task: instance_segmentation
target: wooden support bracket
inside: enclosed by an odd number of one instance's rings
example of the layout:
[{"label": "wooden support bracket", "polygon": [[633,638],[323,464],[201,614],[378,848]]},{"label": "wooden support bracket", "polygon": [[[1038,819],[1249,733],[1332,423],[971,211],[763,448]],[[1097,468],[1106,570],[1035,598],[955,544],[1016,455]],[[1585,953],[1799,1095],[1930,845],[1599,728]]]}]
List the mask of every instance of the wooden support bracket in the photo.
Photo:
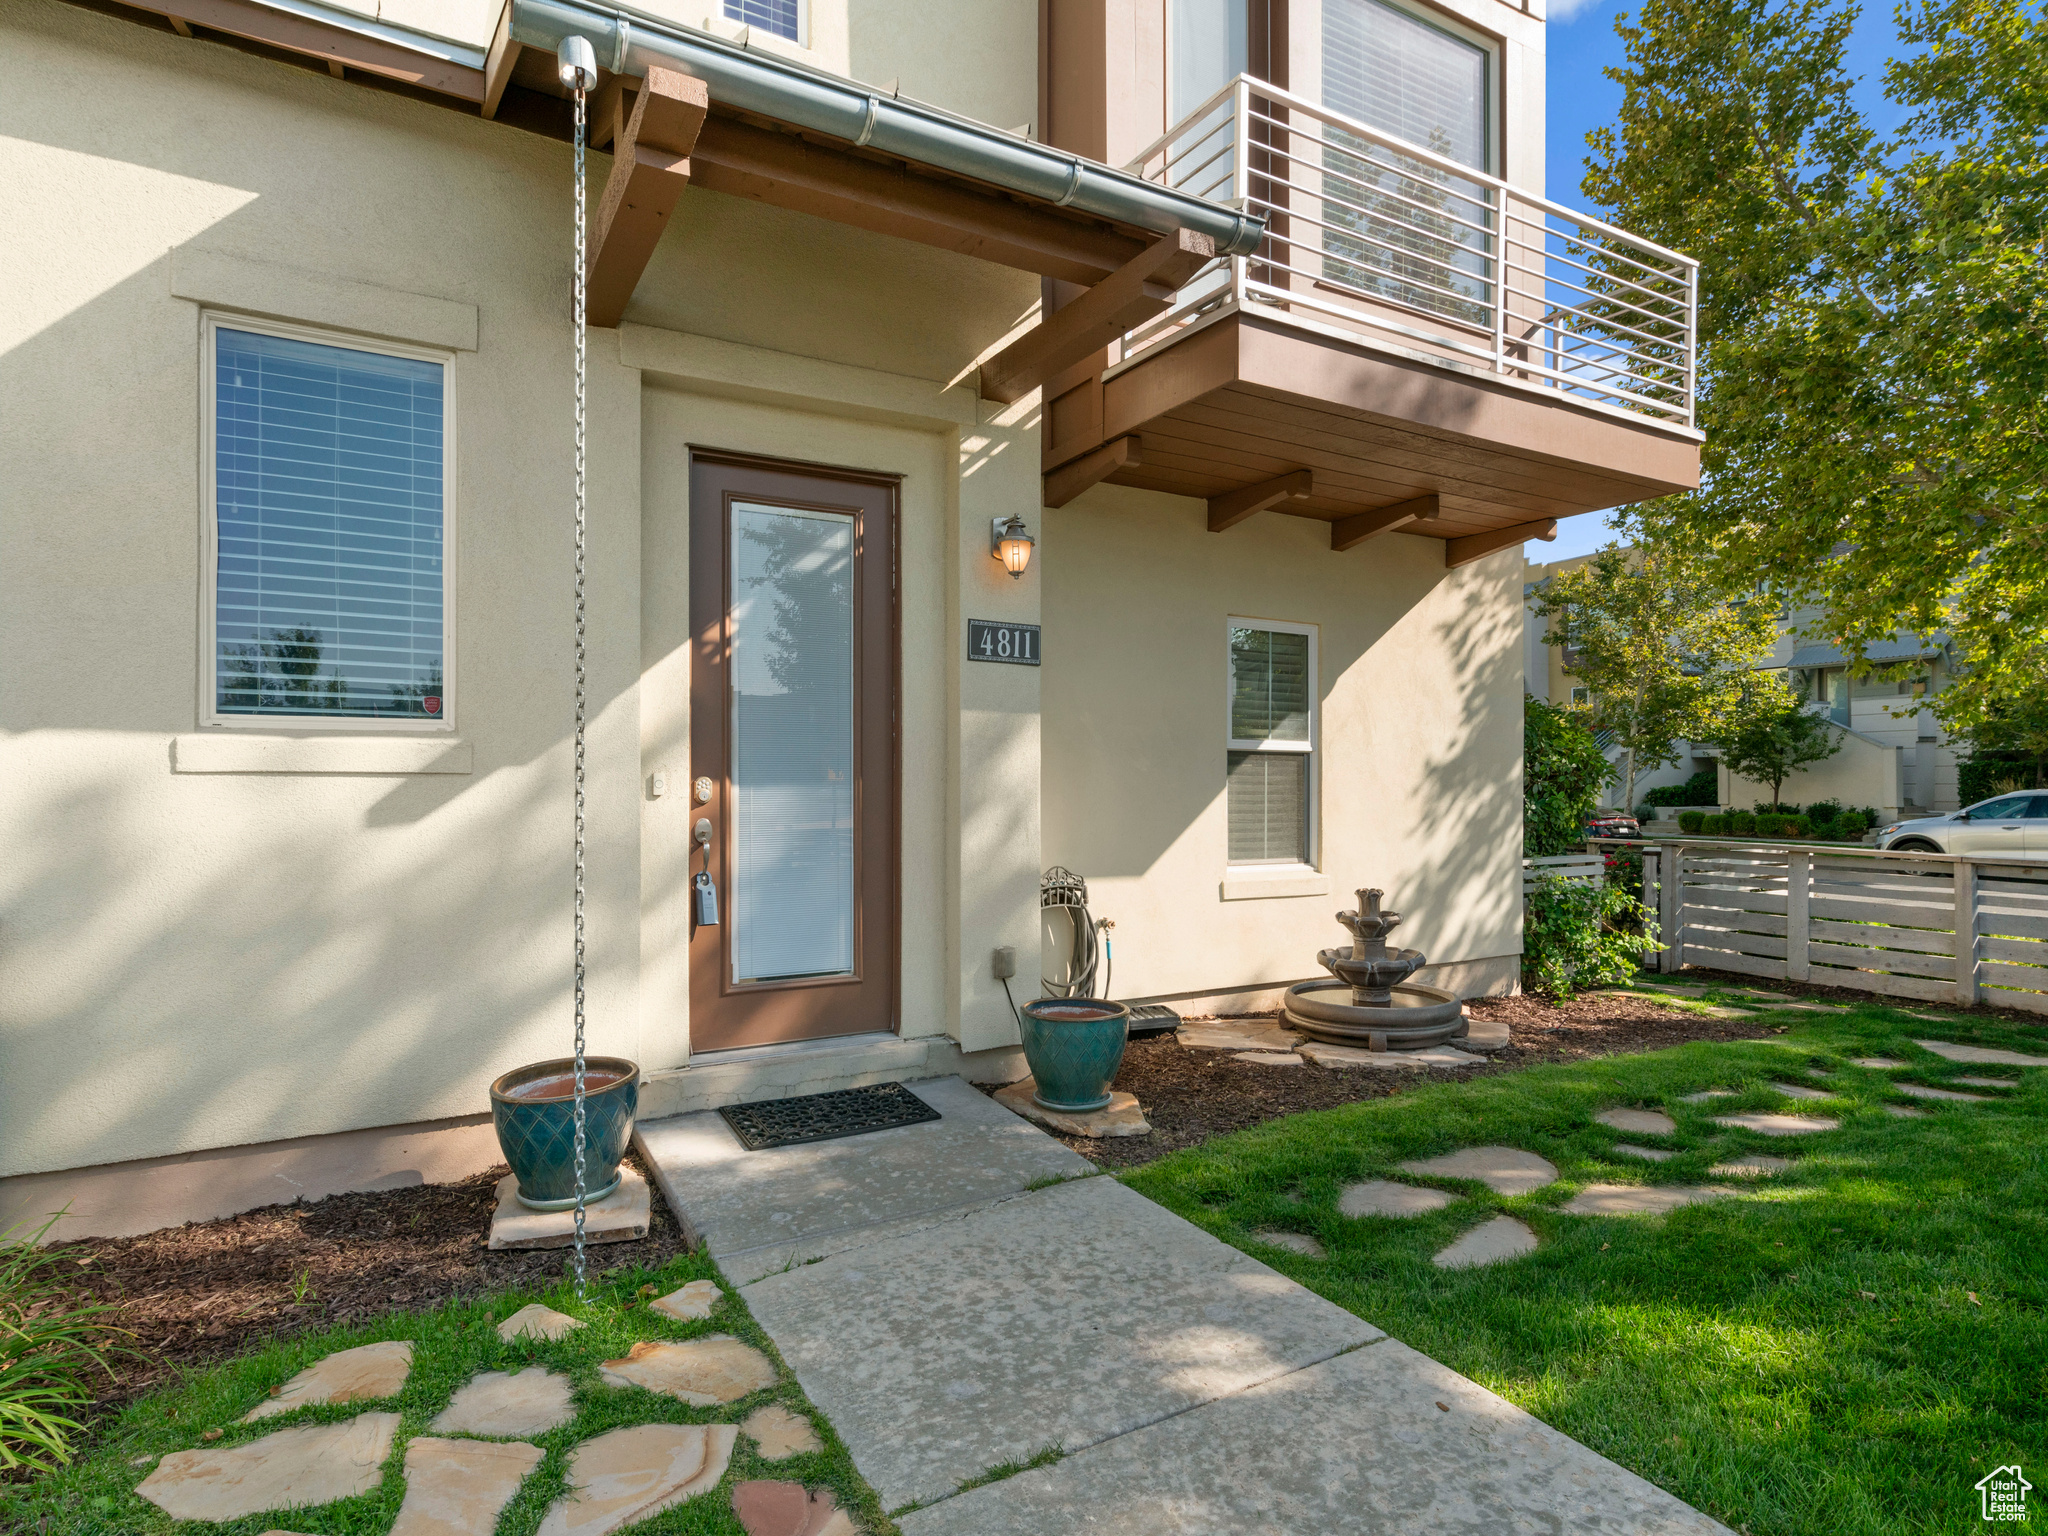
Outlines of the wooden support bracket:
[{"label": "wooden support bracket", "polygon": [[702,80],[669,70],[650,67],[624,126],[614,141],[614,162],[593,221],[593,235],[587,259],[589,325],[616,327],[690,177],[690,154],[708,113],[708,91]]},{"label": "wooden support bracket", "polygon": [[1156,240],[1139,255],[1079,297],[1055,311],[980,367],[980,392],[984,398],[1005,403],[1013,402],[1069,367],[1170,308],[1176,291],[1215,257],[1212,239],[1185,228]]},{"label": "wooden support bracket", "polygon": [[1558,522],[1554,519],[1544,519],[1451,539],[1445,541],[1445,563],[1447,570],[1468,564],[1498,551],[1529,540],[1555,540]]},{"label": "wooden support bracket", "polygon": [[1210,533],[1220,533],[1286,500],[1306,498],[1314,493],[1313,475],[1309,469],[1300,469],[1230,492],[1207,498],[1207,523]]},{"label": "wooden support bracket", "polygon": [[1142,463],[1141,440],[1135,435],[1118,438],[1043,476],[1043,505],[1048,508],[1060,508],[1123,467]]},{"label": "wooden support bracket", "polygon": [[481,116],[486,119],[494,118],[524,46],[510,37],[511,5],[508,0],[498,20],[486,59],[483,97],[481,104]]},{"label": "wooden support bracket", "polygon": [[1439,498],[1433,493],[1388,507],[1336,520],[1331,523],[1331,548],[1333,552],[1343,552],[1378,535],[1399,529],[1420,520],[1436,518],[1439,510]]}]

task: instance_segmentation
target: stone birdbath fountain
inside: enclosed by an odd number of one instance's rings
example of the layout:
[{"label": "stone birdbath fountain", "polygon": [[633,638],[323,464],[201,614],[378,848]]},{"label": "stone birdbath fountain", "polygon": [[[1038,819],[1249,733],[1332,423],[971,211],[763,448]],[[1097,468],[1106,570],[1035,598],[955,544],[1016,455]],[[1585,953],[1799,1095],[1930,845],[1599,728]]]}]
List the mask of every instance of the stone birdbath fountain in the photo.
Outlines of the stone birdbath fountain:
[{"label": "stone birdbath fountain", "polygon": [[[1402,921],[1398,913],[1380,910],[1381,889],[1359,889],[1359,910],[1338,912],[1335,919],[1354,935],[1350,948],[1321,949],[1316,958],[1336,979],[1303,982],[1288,989],[1284,1007],[1287,1026],[1316,1040],[1365,1048],[1376,1052],[1422,1049],[1464,1036],[1468,1030],[1461,1001],[1453,992],[1412,982],[1408,979],[1428,962],[1418,950],[1390,948],[1386,936]],[[1349,995],[1341,1001],[1331,994]]]}]

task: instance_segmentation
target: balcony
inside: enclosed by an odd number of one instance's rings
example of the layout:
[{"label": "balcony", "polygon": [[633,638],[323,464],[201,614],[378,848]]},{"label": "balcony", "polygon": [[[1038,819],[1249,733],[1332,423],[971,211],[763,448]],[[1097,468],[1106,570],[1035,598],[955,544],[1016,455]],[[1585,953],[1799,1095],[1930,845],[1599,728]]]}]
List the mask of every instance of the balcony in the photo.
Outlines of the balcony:
[{"label": "balcony", "polygon": [[1330,521],[1339,550],[1391,529],[1446,539],[1450,564],[1554,531],[1553,520],[1697,486],[1699,435],[1694,426],[1696,262],[1250,77],[1239,77],[1127,167],[1147,180],[1251,212],[1267,221],[1265,241],[1251,254],[1216,259],[1180,288],[1172,308],[1122,337],[1099,374],[1049,386],[1045,439],[1048,501],[1095,479],[1207,498],[1215,530],[1265,508]]}]

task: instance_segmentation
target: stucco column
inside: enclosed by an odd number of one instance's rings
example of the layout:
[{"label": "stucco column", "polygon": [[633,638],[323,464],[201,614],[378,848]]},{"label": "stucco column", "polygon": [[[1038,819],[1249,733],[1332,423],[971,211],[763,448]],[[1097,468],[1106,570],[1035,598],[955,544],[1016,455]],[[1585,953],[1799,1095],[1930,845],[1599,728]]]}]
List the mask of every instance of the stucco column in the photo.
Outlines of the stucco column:
[{"label": "stucco column", "polygon": [[996,516],[1020,515],[1034,537],[1043,538],[1035,435],[1014,428],[1037,417],[1037,396],[1012,407],[983,404],[986,426],[961,437],[948,627],[949,741],[949,860],[958,876],[946,954],[956,983],[947,1030],[969,1051],[1016,1043],[1018,1035],[1009,1002],[991,967],[994,948],[1015,946],[1020,974],[1011,984],[1018,1002],[1037,996],[1037,896],[1040,865],[1040,667],[965,659],[970,618],[1038,624],[1046,558],[1042,542],[1024,576],[1013,578],[991,554],[991,524]]}]

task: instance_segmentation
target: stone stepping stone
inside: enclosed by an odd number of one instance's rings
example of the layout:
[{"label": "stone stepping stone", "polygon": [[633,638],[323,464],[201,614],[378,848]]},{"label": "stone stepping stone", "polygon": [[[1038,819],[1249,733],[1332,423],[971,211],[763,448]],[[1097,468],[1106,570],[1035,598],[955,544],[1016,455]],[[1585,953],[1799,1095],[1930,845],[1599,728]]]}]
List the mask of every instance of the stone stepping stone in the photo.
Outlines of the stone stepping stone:
[{"label": "stone stepping stone", "polygon": [[1822,1100],[1837,1097],[1833,1092],[1803,1085],[1772,1081],[1766,1085],[1773,1091],[1783,1096],[1797,1100]]},{"label": "stone stepping stone", "polygon": [[614,1430],[581,1443],[571,1452],[567,1477],[572,1491],[550,1507],[536,1536],[605,1536],[716,1488],[727,1469],[738,1431],[735,1425],[646,1424]]},{"label": "stone stepping stone", "polygon": [[1830,1070],[1822,1067],[1808,1067],[1805,1075],[1818,1079],[1825,1079],[1831,1076]]},{"label": "stone stepping stone", "polygon": [[337,1404],[390,1397],[401,1390],[410,1372],[413,1345],[406,1341],[384,1341],[335,1352],[273,1390],[272,1396],[240,1420],[248,1424],[314,1404]]},{"label": "stone stepping stone", "polygon": [[1298,1067],[1306,1064],[1300,1055],[1290,1052],[1285,1053],[1261,1051],[1252,1051],[1233,1054],[1232,1060],[1255,1065],[1290,1067]]},{"label": "stone stepping stone", "polygon": [[2048,1056],[2030,1055],[2008,1050],[1961,1045],[1942,1041],[1915,1039],[1914,1044],[1948,1060],[1963,1063],[1986,1065],[1994,1064],[2027,1067],[2048,1067]]},{"label": "stone stepping stone", "polygon": [[1645,1147],[1630,1143],[1616,1143],[1611,1150],[1618,1154],[1655,1161],[1669,1160],[1677,1155],[1675,1151]]},{"label": "stone stepping stone", "polygon": [[537,1436],[568,1422],[576,1416],[570,1378],[535,1365],[513,1373],[489,1372],[478,1375],[455,1393],[448,1407],[433,1419],[428,1427],[436,1432],[510,1438]]},{"label": "stone stepping stone", "polygon": [[1928,1111],[1902,1106],[1886,1105],[1884,1107],[1887,1113],[1897,1118],[1928,1118]]},{"label": "stone stepping stone", "polygon": [[1752,1112],[1716,1117],[1715,1123],[1734,1129],[1743,1129],[1770,1136],[1787,1136],[1830,1131],[1839,1128],[1839,1122],[1831,1118],[1762,1112]]},{"label": "stone stepping stone", "polygon": [[1840,1005],[1829,1005],[1806,1002],[1789,1002],[1775,1005],[1772,1011],[1792,1011],[1816,1014],[1838,1015],[1844,1011]]},{"label": "stone stepping stone", "polygon": [[1465,1036],[1457,1037],[1453,1043],[1455,1047],[1468,1052],[1492,1053],[1506,1048],[1511,1042],[1511,1029],[1508,1020],[1473,1017],[1468,1011],[1466,1015],[1467,1029]]},{"label": "stone stepping stone", "polygon": [[497,1331],[501,1340],[508,1343],[522,1337],[544,1341],[557,1341],[571,1331],[585,1326],[583,1322],[555,1311],[539,1303],[532,1303],[520,1309],[498,1326]]},{"label": "stone stepping stone", "polygon": [[749,1536],[858,1536],[858,1529],[844,1511],[838,1510],[834,1493],[828,1489],[811,1493],[800,1482],[760,1481],[741,1482],[733,1491],[732,1508]]},{"label": "stone stepping stone", "polygon": [[776,1369],[768,1357],[747,1344],[724,1334],[679,1344],[643,1340],[634,1344],[626,1357],[601,1363],[600,1378],[612,1387],[638,1387],[675,1397],[700,1408],[734,1401],[776,1383]]},{"label": "stone stepping stone", "polygon": [[1639,981],[1633,984],[1634,989],[1656,992],[1661,992],[1693,997],[1703,996],[1709,989],[1703,985],[1657,981]]},{"label": "stone stepping stone", "polygon": [[1433,1263],[1440,1268],[1453,1270],[1487,1266],[1533,1251],[1537,1245],[1536,1235],[1526,1224],[1510,1216],[1500,1215],[1474,1228],[1433,1257]]},{"label": "stone stepping stone", "polygon": [[697,1279],[689,1282],[679,1289],[650,1303],[651,1310],[680,1321],[695,1321],[708,1319],[722,1293],[715,1282],[705,1279]]},{"label": "stone stepping stone", "polygon": [[1917,1099],[1947,1101],[1978,1102],[1993,1102],[1988,1095],[1949,1090],[1912,1083],[1895,1083],[1891,1086],[1898,1092]]},{"label": "stone stepping stone", "polygon": [[500,1514],[528,1475],[545,1456],[540,1448],[525,1443],[419,1438],[409,1444],[405,1458],[406,1493],[389,1536],[493,1536]]},{"label": "stone stepping stone", "polygon": [[1425,1176],[1478,1181],[1502,1195],[1523,1195],[1556,1181],[1557,1169],[1545,1159],[1518,1149],[1496,1146],[1463,1149],[1426,1160],[1407,1161],[1398,1165],[1402,1171]]},{"label": "stone stepping stone", "polygon": [[278,1430],[246,1444],[225,1448],[181,1451],[166,1455],[135,1491],[178,1520],[225,1522],[260,1512],[318,1505],[370,1492],[378,1486],[401,1418],[399,1414],[370,1412],[340,1423]]},{"label": "stone stepping stone", "polygon": [[1063,1134],[1099,1139],[1149,1135],[1152,1129],[1144,1117],[1139,1101],[1130,1093],[1113,1091],[1108,1105],[1098,1110],[1079,1113],[1051,1110],[1035,1101],[1035,1077],[1026,1077],[999,1090],[994,1096],[997,1101],[1017,1114]]},{"label": "stone stepping stone", "polygon": [[1311,1235],[1292,1231],[1260,1229],[1253,1234],[1259,1241],[1291,1251],[1310,1258],[1322,1259],[1327,1257],[1326,1249],[1320,1241]]},{"label": "stone stepping stone", "polygon": [[1872,1070],[1885,1070],[1896,1069],[1904,1066],[1905,1062],[1883,1057],[1853,1058],[1853,1065]]},{"label": "stone stepping stone", "polygon": [[1760,1154],[1749,1154],[1711,1166],[1710,1174],[1723,1177],[1740,1176],[1758,1177],[1771,1175],[1787,1171],[1795,1165],[1791,1160]]},{"label": "stone stepping stone", "polygon": [[768,1404],[756,1410],[740,1423],[741,1430],[756,1442],[758,1453],[763,1459],[772,1461],[821,1451],[822,1444],[810,1420],[781,1404]]},{"label": "stone stepping stone", "polygon": [[1422,1070],[1431,1068],[1446,1069],[1487,1064],[1485,1057],[1460,1050],[1450,1045],[1440,1045],[1424,1049],[1376,1052],[1360,1047],[1308,1042],[1299,1047],[1299,1054],[1327,1068],[1367,1068],[1389,1070]]},{"label": "stone stepping stone", "polygon": [[1627,1108],[1613,1108],[1597,1112],[1595,1120],[1614,1129],[1642,1134],[1671,1135],[1677,1130],[1675,1122],[1664,1111]]},{"label": "stone stepping stone", "polygon": [[1584,1188],[1560,1209],[1566,1214],[1591,1215],[1659,1214],[1691,1204],[1728,1196],[1735,1191],[1711,1186],[1655,1186],[1595,1184]]},{"label": "stone stepping stone", "polygon": [[1957,1076],[1947,1080],[1953,1083],[1986,1088],[2009,1089],[2019,1086],[2018,1080],[1994,1078],[1979,1076]]},{"label": "stone stepping stone", "polygon": [[1270,1020],[1256,1019],[1214,1020],[1184,1023],[1175,1031],[1180,1043],[1189,1047],[1238,1051],[1290,1050],[1300,1042],[1300,1035]]},{"label": "stone stepping stone", "polygon": [[1453,1203],[1457,1197],[1444,1191],[1385,1180],[1374,1180],[1349,1184],[1340,1194],[1338,1209],[1346,1217],[1382,1216],[1392,1218],[1406,1218],[1423,1215]]},{"label": "stone stepping stone", "polygon": [[1740,1096],[1737,1091],[1720,1088],[1715,1088],[1681,1096],[1683,1102],[1698,1104],[1721,1098]]}]

